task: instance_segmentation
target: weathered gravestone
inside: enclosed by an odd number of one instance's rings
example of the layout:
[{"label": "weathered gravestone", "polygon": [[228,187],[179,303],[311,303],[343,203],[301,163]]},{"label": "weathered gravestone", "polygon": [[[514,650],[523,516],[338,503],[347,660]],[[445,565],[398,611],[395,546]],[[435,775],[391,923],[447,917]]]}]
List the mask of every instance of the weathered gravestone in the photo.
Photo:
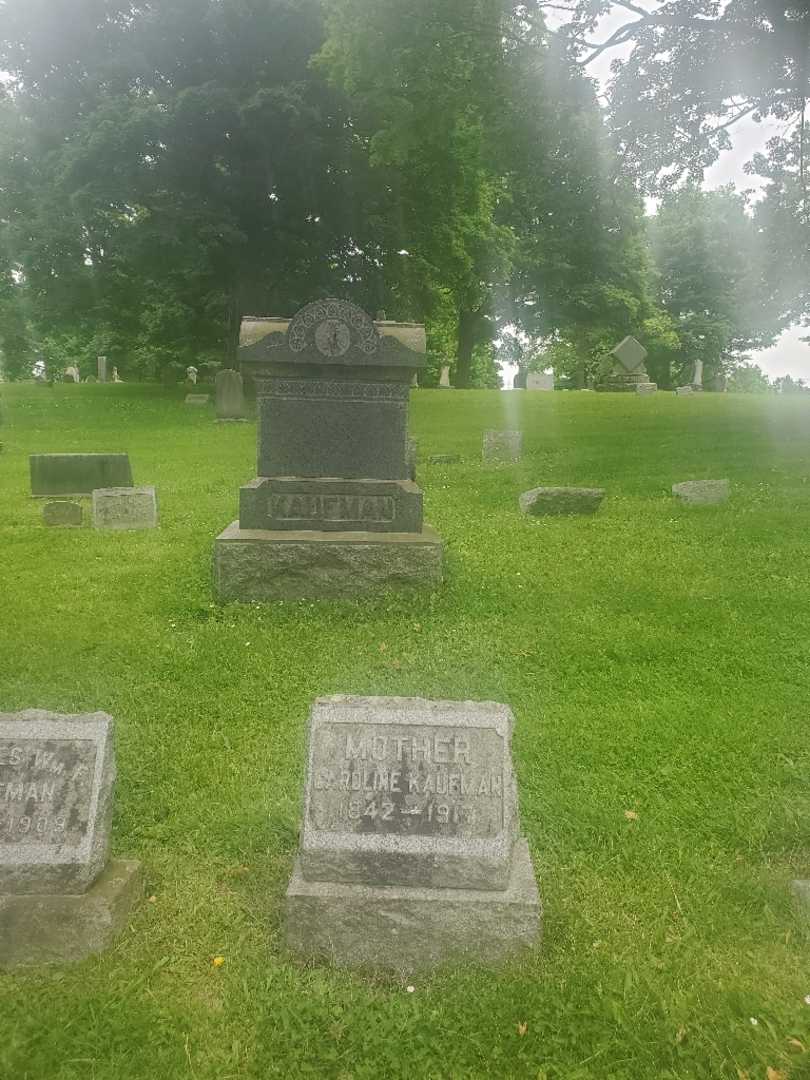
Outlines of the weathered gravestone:
[{"label": "weathered gravestone", "polygon": [[534,372],[529,372],[526,377],[526,382],[525,386],[526,390],[549,391],[554,391],[554,373]]},{"label": "weathered gravestone", "polygon": [[520,494],[519,505],[523,512],[532,516],[544,516],[592,514],[598,510],[605,495],[605,489],[569,487],[539,487]]},{"label": "weathered gravestone", "polygon": [[185,405],[196,406],[207,406],[210,400],[210,395],[201,393],[190,393],[185,396],[184,403]]},{"label": "weathered gravestone", "polygon": [[540,920],[540,904],[528,846],[520,835],[516,788],[511,759],[512,712],[497,703],[336,696],[315,701],[310,718],[309,756],[299,854],[286,897],[286,941],[290,949],[303,956],[328,958],[342,965],[409,971],[465,959],[494,964],[537,942]]},{"label": "weathered gravestone", "polygon": [[429,455],[427,459],[428,464],[438,465],[457,464],[462,460],[459,454],[450,453],[448,454],[439,454]]},{"label": "weathered gravestone", "polygon": [[690,396],[693,394],[693,390],[692,386],[685,386],[676,387],[676,396]]},{"label": "weathered gravestone", "polygon": [[602,391],[653,393],[657,388],[656,384],[650,381],[643,363],[648,351],[634,338],[628,335],[608,355],[606,365],[609,369],[597,388]]},{"label": "weathered gravestone", "polygon": [[225,369],[218,372],[215,378],[215,404],[217,421],[245,421],[245,400],[242,376],[237,370]]},{"label": "weathered gravestone", "polygon": [[154,486],[143,486],[126,488],[107,488],[94,490],[92,494],[92,521],[94,528],[102,530],[131,530],[155,528],[158,523],[156,492]]},{"label": "weathered gravestone", "polygon": [[450,381],[450,364],[445,364],[441,366],[438,388],[445,389],[452,389]]},{"label": "weathered gravestone", "polygon": [[112,718],[102,713],[63,716],[38,709],[14,714],[0,714],[0,966],[79,960],[108,946],[116,932],[123,926],[140,889],[140,864],[132,861],[108,860],[115,771]]},{"label": "weathered gravestone", "polygon": [[77,527],[82,525],[83,511],[80,503],[64,500],[59,500],[45,503],[43,507],[43,523],[47,526],[56,526]]},{"label": "weathered gravestone", "polygon": [[97,357],[97,371],[98,381],[104,384],[107,380],[107,358],[104,354]]},{"label": "weathered gravestone", "polygon": [[484,462],[497,463],[514,463],[521,460],[523,435],[521,431],[511,430],[500,431],[496,430],[486,430],[483,435],[482,454]]},{"label": "weathered gravestone", "polygon": [[727,479],[720,480],[705,480],[681,482],[672,486],[672,493],[683,503],[694,505],[712,505],[722,503],[728,499],[730,491],[730,485]]},{"label": "weathered gravestone", "polygon": [[423,524],[422,493],[409,476],[407,421],[411,374],[424,362],[424,328],[402,327],[404,340],[420,339],[422,351],[415,351],[395,334],[396,324],[382,323],[383,333],[362,310],[345,301],[330,299],[306,305],[291,321],[248,319],[240,363],[256,387],[258,411],[258,477],[241,489],[239,518],[215,539],[214,588],[218,600],[258,600],[352,596],[391,587],[433,585],[442,580],[442,543],[432,527]]},{"label": "weathered gravestone", "polygon": [[65,454],[32,454],[29,460],[30,468],[31,490],[33,496],[90,495],[96,488],[132,485],[132,474],[128,455],[124,453],[100,454],[69,453]]}]

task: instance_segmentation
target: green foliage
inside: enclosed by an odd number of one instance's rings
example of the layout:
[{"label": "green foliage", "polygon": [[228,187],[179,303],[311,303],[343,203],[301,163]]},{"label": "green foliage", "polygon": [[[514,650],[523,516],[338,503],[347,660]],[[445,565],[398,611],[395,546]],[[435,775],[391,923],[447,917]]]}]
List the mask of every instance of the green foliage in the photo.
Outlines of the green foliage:
[{"label": "green foliage", "polygon": [[758,365],[745,362],[738,365],[732,372],[728,381],[728,390],[733,392],[746,393],[764,393],[772,389],[768,376],[762,371]]}]

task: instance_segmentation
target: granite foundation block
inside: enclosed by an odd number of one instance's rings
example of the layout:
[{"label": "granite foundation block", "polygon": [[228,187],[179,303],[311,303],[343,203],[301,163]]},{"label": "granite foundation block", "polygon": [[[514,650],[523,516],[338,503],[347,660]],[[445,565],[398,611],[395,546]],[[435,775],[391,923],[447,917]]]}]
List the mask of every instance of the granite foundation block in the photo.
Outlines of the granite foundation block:
[{"label": "granite foundation block", "polygon": [[101,530],[134,530],[155,528],[158,523],[157,502],[155,488],[151,486],[125,488],[110,488],[95,490],[92,494],[92,520],[94,528]]},{"label": "granite foundation block", "polygon": [[568,487],[539,487],[521,494],[519,498],[520,509],[525,513],[532,516],[551,516],[593,514],[599,509],[605,494],[605,489]]},{"label": "granite foundation block", "polygon": [[356,885],[305,880],[297,862],[286,895],[286,946],[300,958],[330,961],[339,966],[387,971],[403,974],[468,962],[497,966],[538,945],[542,909],[526,840],[517,841],[511,874],[505,891],[467,889]]},{"label": "granite foundation block", "polygon": [[43,525],[50,527],[78,527],[82,525],[83,519],[83,510],[81,504],[65,500],[59,500],[43,504]]},{"label": "granite foundation block", "polygon": [[240,489],[239,523],[243,529],[344,532],[351,531],[374,532],[421,532],[423,523],[423,498],[421,490],[411,481],[280,478],[258,477]]},{"label": "granite foundation block", "polygon": [[132,485],[132,471],[127,453],[73,453],[67,454],[36,454],[29,457],[31,488],[32,496],[73,496],[90,495],[94,489]]},{"label": "granite foundation block", "polygon": [[0,894],[0,963],[1,967],[77,962],[106,949],[126,924],[131,910],[142,894],[143,882],[141,865],[138,861],[112,860],[87,892],[80,894]]},{"label": "granite foundation block", "polygon": [[351,598],[390,589],[437,586],[442,581],[442,540],[428,524],[418,533],[328,532],[241,529],[238,522],[233,522],[215,539],[213,565],[214,595],[220,602],[237,601],[245,602],[289,599]]}]

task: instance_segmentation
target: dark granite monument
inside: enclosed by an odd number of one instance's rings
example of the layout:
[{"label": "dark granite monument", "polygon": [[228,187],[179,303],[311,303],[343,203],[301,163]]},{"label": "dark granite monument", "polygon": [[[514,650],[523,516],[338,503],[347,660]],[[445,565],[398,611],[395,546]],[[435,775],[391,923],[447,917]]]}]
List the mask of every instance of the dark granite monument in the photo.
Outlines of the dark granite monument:
[{"label": "dark granite monument", "polygon": [[31,490],[33,496],[71,496],[90,495],[94,489],[109,487],[130,487],[133,482],[129,459],[127,453],[46,453],[31,455],[29,459],[30,468]]},{"label": "dark granite monument", "polygon": [[285,931],[288,948],[305,957],[327,959],[337,964],[407,972],[465,960],[496,964],[537,942],[541,905],[527,844],[520,834],[516,787],[511,758],[512,710],[498,703],[336,696],[315,701],[310,718],[309,756],[299,854],[287,893]]},{"label": "dark granite monument", "polygon": [[[424,362],[424,330],[406,324],[402,335],[392,332],[399,324],[373,322],[362,310],[346,301],[331,299],[308,304],[291,321],[250,319],[240,356],[242,371],[255,384],[258,416],[258,476],[240,490],[239,518],[214,541],[214,588],[217,599],[242,601],[351,596],[396,586],[431,585],[441,582],[442,544],[437,534],[423,522],[422,492],[409,477],[408,442],[408,404],[412,375]],[[422,351],[416,351],[401,339],[418,344],[421,330]]]}]

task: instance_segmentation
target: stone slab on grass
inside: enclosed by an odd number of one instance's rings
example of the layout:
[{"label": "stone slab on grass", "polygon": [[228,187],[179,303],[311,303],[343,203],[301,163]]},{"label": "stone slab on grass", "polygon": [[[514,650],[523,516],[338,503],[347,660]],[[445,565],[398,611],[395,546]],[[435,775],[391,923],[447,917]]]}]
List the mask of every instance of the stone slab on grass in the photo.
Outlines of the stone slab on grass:
[{"label": "stone slab on grass", "polygon": [[436,454],[428,456],[427,460],[428,464],[437,465],[441,465],[456,464],[460,463],[461,459],[460,454]]},{"label": "stone slab on grass", "polygon": [[676,396],[691,396],[694,392],[691,386],[681,386],[676,388]]},{"label": "stone slab on grass", "polygon": [[483,435],[482,455],[485,463],[514,463],[520,461],[522,455],[523,441],[523,432],[516,430],[505,430],[501,431],[491,429],[485,431]]},{"label": "stone slab on grass", "polygon": [[113,939],[125,926],[131,911],[142,893],[143,883],[141,864],[137,861],[112,860],[87,892],[80,894],[46,895],[13,895],[0,893],[0,967],[8,967],[77,962],[109,947]]},{"label": "stone slab on grass", "polygon": [[681,502],[691,505],[715,505],[727,501],[730,493],[730,485],[727,479],[719,480],[704,480],[683,482],[672,485],[672,492]]},{"label": "stone slab on grass", "polygon": [[200,394],[190,393],[185,396],[184,404],[190,406],[205,406],[209,404],[210,400],[210,394]]},{"label": "stone slab on grass", "polygon": [[124,488],[108,488],[92,491],[92,519],[94,528],[102,530],[131,530],[155,528],[158,523],[156,492],[153,486]]},{"label": "stone slab on grass", "polygon": [[59,500],[45,503],[43,507],[43,523],[47,526],[77,527],[82,525],[83,519],[83,510],[81,504],[66,500]]},{"label": "stone slab on grass", "polygon": [[543,516],[593,514],[597,511],[605,495],[605,489],[551,486],[535,488],[520,495],[519,500],[520,510],[532,516]]},{"label": "stone slab on grass", "polygon": [[301,958],[324,960],[340,966],[393,971],[400,975],[465,962],[497,966],[508,961],[521,951],[537,947],[541,920],[541,906],[529,850],[524,839],[515,844],[511,874],[504,890],[365,885],[306,880],[297,860],[286,896],[286,946]]},{"label": "stone slab on grass", "polygon": [[32,454],[29,459],[32,496],[71,496],[90,495],[94,489],[132,485],[132,471],[127,453],[79,453],[57,454]]},{"label": "stone slab on grass", "polygon": [[215,539],[213,571],[215,597],[221,602],[236,601],[244,602],[289,599],[351,598],[374,593],[387,588],[434,587],[442,582],[442,540],[428,524],[419,533],[319,532],[268,531],[241,528],[236,520]]},{"label": "stone slab on grass", "polygon": [[511,760],[512,711],[505,705],[492,702],[450,701],[403,698],[336,696],[318,699],[311,709],[309,736],[310,748],[300,852],[301,871],[308,880],[379,885],[400,885],[498,890],[507,887],[517,829],[517,799]]},{"label": "stone slab on grass", "polygon": [[112,718],[104,713],[65,715],[34,709],[0,715],[0,894],[33,894],[78,893],[85,891],[100,874],[107,859],[115,775]]}]

